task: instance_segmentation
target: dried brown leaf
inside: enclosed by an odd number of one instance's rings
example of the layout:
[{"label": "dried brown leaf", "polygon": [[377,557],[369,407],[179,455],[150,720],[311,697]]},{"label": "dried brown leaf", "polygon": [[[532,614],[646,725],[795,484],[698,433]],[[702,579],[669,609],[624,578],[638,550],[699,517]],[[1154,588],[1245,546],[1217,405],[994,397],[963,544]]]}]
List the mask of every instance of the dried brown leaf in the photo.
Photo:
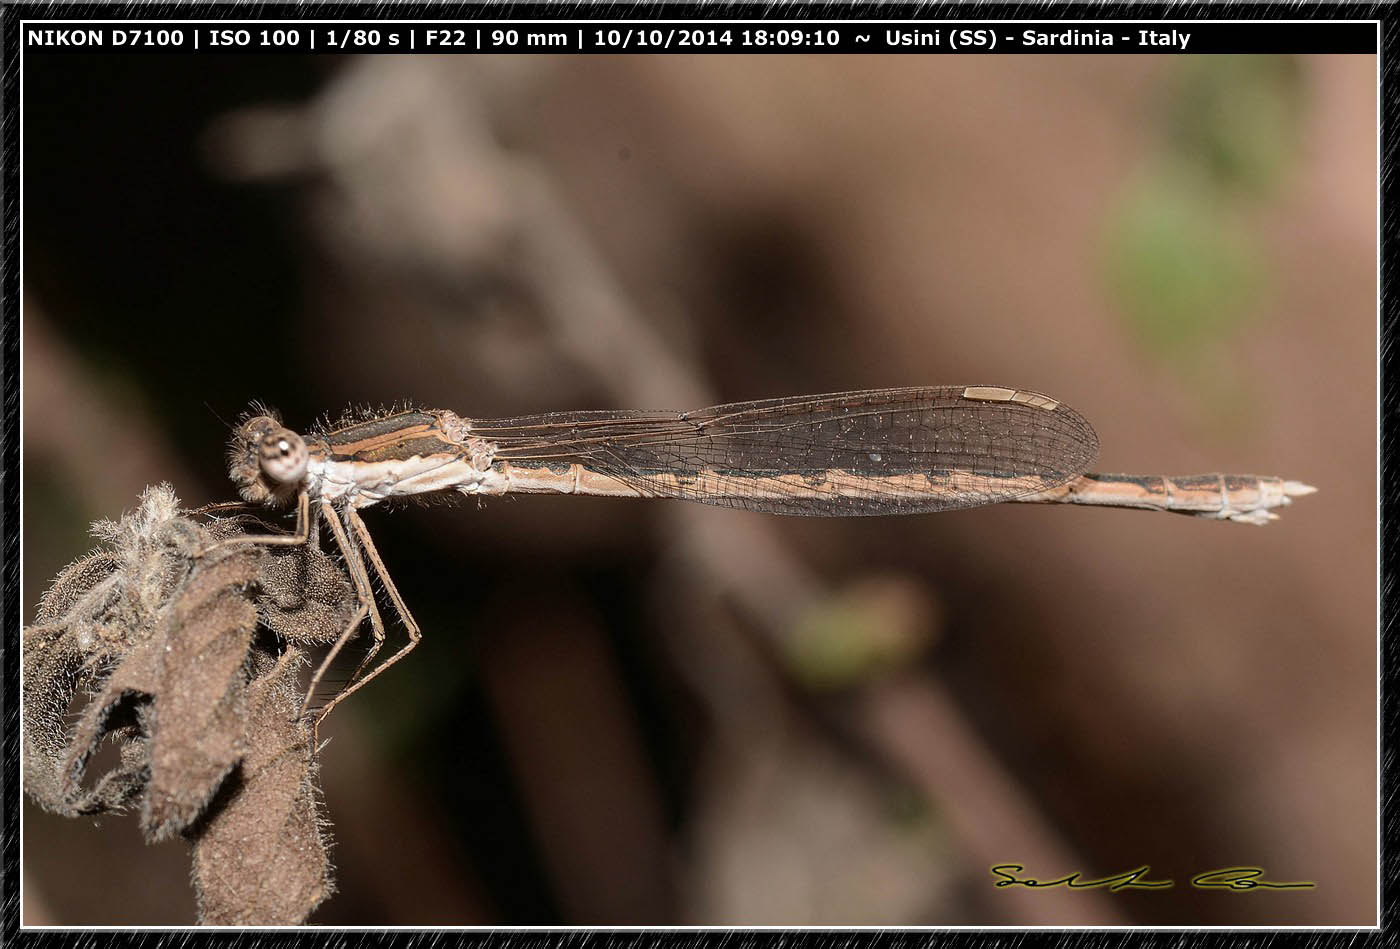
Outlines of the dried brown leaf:
[{"label": "dried brown leaf", "polygon": [[[315,546],[215,545],[243,527],[232,519],[202,524],[182,516],[173,492],[165,485],[147,490],[136,513],[94,526],[94,533],[108,545],[63,570],[41,602],[38,623],[23,632],[25,788],[42,807],[70,816],[121,810],[139,799],[142,829],[150,842],[183,833],[194,845],[194,878],[204,922],[269,924],[301,922],[333,889],[317,797],[311,728],[300,712],[297,671],[305,660],[297,645],[332,642],[353,615],[355,598],[339,566]],[[120,746],[120,763],[86,785],[88,764],[105,741]],[[91,693],[70,728],[69,711],[82,690]],[[256,635],[260,623],[278,636]]]},{"label": "dried brown leaf", "polygon": [[207,819],[190,834],[195,840],[193,873],[202,923],[214,925],[282,925],[299,923],[334,890],[317,794],[311,730],[305,718],[296,718],[301,699],[296,676],[303,657],[293,649],[274,662],[261,658],[263,673],[253,680],[248,691],[247,718],[250,740],[246,755]]},{"label": "dried brown leaf", "polygon": [[166,609],[162,632],[153,639],[162,645],[153,694],[158,697],[157,722],[150,741],[150,781],[141,814],[142,829],[150,841],[162,840],[190,826],[246,751],[245,718],[246,665],[258,614],[245,592],[257,578],[258,550],[246,547],[194,574]]},{"label": "dried brown leaf", "polygon": [[340,636],[353,613],[356,600],[344,573],[335,561],[317,548],[305,547],[273,547],[266,550],[259,574],[258,603],[264,625],[291,643],[309,645],[332,643]]}]

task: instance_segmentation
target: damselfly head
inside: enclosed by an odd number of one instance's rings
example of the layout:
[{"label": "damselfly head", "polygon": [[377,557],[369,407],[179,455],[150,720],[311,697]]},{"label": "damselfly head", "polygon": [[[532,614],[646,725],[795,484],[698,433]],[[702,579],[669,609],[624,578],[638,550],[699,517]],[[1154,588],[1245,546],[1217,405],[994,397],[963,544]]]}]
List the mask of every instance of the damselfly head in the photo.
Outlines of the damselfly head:
[{"label": "damselfly head", "polygon": [[289,502],[295,495],[305,477],[310,454],[303,438],[270,415],[256,415],[239,426],[230,445],[229,474],[244,499],[249,502],[275,504]]}]

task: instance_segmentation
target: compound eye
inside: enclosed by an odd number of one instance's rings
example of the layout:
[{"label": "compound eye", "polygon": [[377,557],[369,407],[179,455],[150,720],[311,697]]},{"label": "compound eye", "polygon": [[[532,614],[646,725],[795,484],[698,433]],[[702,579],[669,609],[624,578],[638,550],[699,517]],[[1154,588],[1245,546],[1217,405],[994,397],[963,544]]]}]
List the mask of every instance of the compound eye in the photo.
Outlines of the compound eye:
[{"label": "compound eye", "polygon": [[265,475],[274,482],[285,484],[300,481],[305,474],[308,462],[308,451],[304,441],[299,435],[288,429],[279,429],[263,436],[260,442],[260,466]]}]

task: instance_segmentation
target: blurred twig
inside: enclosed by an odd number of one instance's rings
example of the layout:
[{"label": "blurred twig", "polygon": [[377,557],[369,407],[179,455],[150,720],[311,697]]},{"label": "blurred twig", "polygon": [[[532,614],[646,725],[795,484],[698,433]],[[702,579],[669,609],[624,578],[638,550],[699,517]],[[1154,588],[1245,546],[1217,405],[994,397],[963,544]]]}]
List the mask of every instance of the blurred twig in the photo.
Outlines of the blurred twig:
[{"label": "blurred twig", "polygon": [[24,348],[24,410],[26,463],[46,462],[62,470],[78,489],[87,509],[98,512],[120,511],[143,486],[162,479],[184,486],[194,480],[140,407],[133,405],[128,394],[103,385],[51,328],[40,303],[31,292],[26,297],[23,318]]}]

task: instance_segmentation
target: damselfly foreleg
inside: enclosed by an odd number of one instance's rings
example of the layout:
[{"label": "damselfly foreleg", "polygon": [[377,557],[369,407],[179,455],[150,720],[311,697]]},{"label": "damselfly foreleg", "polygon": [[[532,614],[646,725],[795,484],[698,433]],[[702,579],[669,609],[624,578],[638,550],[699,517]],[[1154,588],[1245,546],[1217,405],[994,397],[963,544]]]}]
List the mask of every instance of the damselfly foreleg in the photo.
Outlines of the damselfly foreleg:
[{"label": "damselfly foreleg", "polygon": [[[319,502],[321,512],[324,516],[340,549],[360,600],[359,620],[349,625],[331,648],[312,678],[299,714],[306,714],[313,696],[325,674],[340,652],[357,631],[360,622],[367,613],[370,618],[374,643],[369,654],[359,668],[374,654],[385,639],[384,627],[375,599],[363,558],[342,525],[340,514],[329,500],[323,498]],[[323,708],[317,720],[318,724],[339,700],[373,677],[373,673],[368,677],[340,694]]]},{"label": "damselfly foreleg", "polygon": [[[409,642],[378,666],[374,668],[362,679],[355,681],[328,703],[319,714],[317,724],[324,720],[333,707],[367,684],[409,653],[422,639],[421,630],[397,588],[382,559],[363,520],[353,508],[346,508],[345,518],[359,543],[359,549],[375,570],[407,631]],[[381,627],[369,654],[361,664],[361,668],[373,657],[383,643],[384,637]],[[360,559],[360,567],[364,570],[364,560]]]},{"label": "damselfly foreleg", "polygon": [[[312,534],[311,516],[309,510],[309,494],[303,490],[297,494],[297,511],[296,526],[292,534],[263,534],[257,535],[241,534],[223,539],[198,552],[196,557],[204,557],[213,552],[240,545],[251,544],[266,546],[299,546],[307,544]],[[237,507],[248,508],[247,504],[238,502],[207,505],[193,512],[197,514],[210,514],[218,510],[232,509]]]},{"label": "damselfly foreleg", "polygon": [[[413,616],[389,573],[364,521],[353,508],[346,508],[346,518],[360,543],[361,549],[378,575],[399,617],[409,634],[409,641],[397,652],[370,670],[370,674],[359,680],[330,701],[315,720],[318,725],[329,715],[331,710],[355,693],[369,684],[372,680],[412,651],[423,638],[423,631]],[[373,655],[384,642],[380,636],[369,655]]]}]

